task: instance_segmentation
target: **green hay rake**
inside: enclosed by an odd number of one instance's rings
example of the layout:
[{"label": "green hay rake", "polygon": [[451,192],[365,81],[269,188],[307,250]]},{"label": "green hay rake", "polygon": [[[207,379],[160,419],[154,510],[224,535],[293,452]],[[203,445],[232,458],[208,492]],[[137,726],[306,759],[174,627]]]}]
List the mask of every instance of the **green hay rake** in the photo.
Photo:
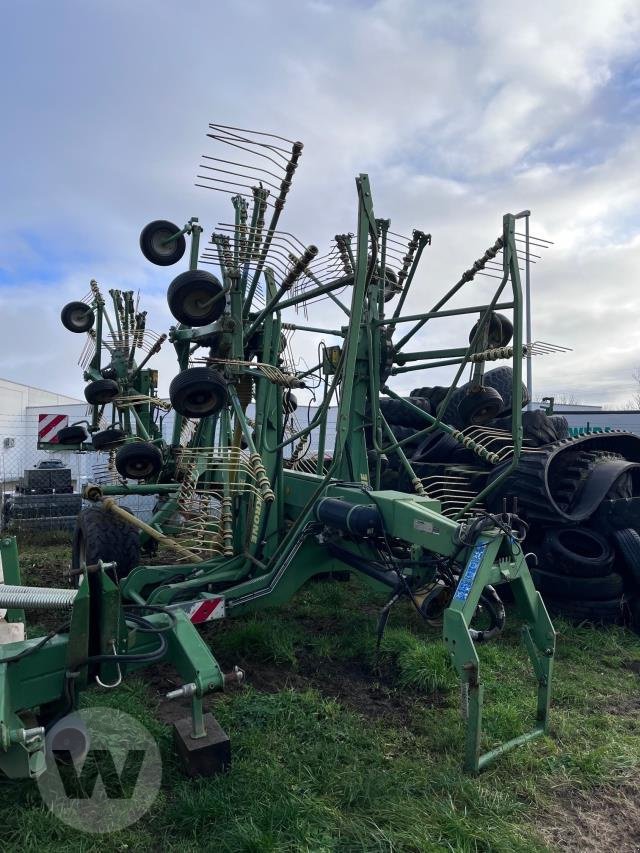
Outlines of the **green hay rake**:
[{"label": "green hay rake", "polygon": [[[153,339],[140,365],[134,359],[144,321],[130,294],[111,293],[116,320],[109,320],[97,285],[90,300],[65,308],[68,329],[89,332],[91,349],[84,368],[92,414],[85,425],[94,438],[109,431],[105,449],[115,454],[120,480],[87,486],[84,497],[93,504],[79,516],[72,561],[76,590],[37,590],[21,586],[14,541],[0,542],[5,581],[0,598],[10,621],[22,620],[24,607],[64,609],[64,625],[45,637],[0,646],[0,767],[11,776],[36,776],[43,770],[45,731],[76,704],[79,691],[90,685],[114,688],[128,672],[162,659],[175,665],[185,684],[170,697],[191,700],[191,724],[177,730],[178,747],[190,771],[206,772],[211,756],[211,718],[202,711],[205,696],[242,676],[237,671],[224,675],[196,626],[286,602],[313,576],[350,570],[390,596],[380,626],[395,601],[408,598],[427,620],[441,619],[444,643],[460,680],[466,724],[465,768],[476,773],[503,752],[547,731],[555,634],[541,598],[533,586],[521,544],[526,530],[512,507],[489,515],[481,500],[515,470],[522,446],[522,360],[530,346],[522,340],[522,304],[516,234],[517,215],[505,214],[499,237],[430,310],[411,315],[402,312],[430,235],[416,230],[408,240],[391,231],[390,220],[376,218],[368,176],[357,177],[357,227],[354,235],[340,234],[325,256],[277,227],[303,146],[278,137],[211,124],[214,155],[204,157],[198,184],[231,195],[234,221],[218,225],[201,260],[216,267],[218,276],[197,267],[201,227],[194,218],[182,229],[165,221],[153,222],[142,231],[141,247],[148,260],[163,266],[179,261],[191,239],[190,264],[168,287],[169,308],[178,322],[168,333],[180,368],[169,389],[174,421],[169,439],[163,438],[154,372],[145,365],[164,337]],[[513,593],[537,687],[534,728],[484,754],[481,749],[483,686],[476,644],[499,635],[505,616],[496,588],[508,585]],[[386,406],[400,407],[421,424],[421,435],[444,434],[489,466],[502,465],[498,477],[447,508],[417,475],[384,413]],[[435,411],[399,396],[388,385],[397,373],[455,365],[455,379]],[[511,365],[511,431],[498,440],[481,425],[496,411],[496,394],[482,383],[485,363],[501,358]],[[409,351],[408,343],[441,317],[470,316],[477,320],[469,344],[453,349]],[[488,265],[500,270],[498,284],[490,300],[463,308],[450,305]],[[288,355],[288,336],[312,335],[319,363],[301,370]],[[153,517],[145,524],[117,505],[117,498],[135,493],[159,498]],[[333,329],[297,322],[296,310],[320,317],[319,300],[329,300],[343,316],[343,325]],[[473,380],[456,404],[469,424],[464,429],[449,425],[445,416],[467,365]],[[320,399],[307,424],[298,423],[294,389],[312,389]],[[384,488],[385,459],[395,458],[413,493]],[[497,311],[513,312],[513,342],[492,332]],[[153,565],[139,553],[157,543],[172,550],[172,562]],[[87,430],[83,431],[64,438],[71,449],[88,446]],[[111,382],[106,397],[95,398],[95,383]],[[471,624],[483,614],[490,622],[484,631]],[[328,419],[336,403],[335,436]]]}]

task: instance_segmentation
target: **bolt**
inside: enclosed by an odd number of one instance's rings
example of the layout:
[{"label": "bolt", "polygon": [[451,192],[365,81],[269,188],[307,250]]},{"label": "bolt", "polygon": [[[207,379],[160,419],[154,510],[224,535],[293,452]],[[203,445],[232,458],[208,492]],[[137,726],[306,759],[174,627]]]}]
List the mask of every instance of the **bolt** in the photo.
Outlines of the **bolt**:
[{"label": "bolt", "polygon": [[170,700],[191,697],[197,692],[197,685],[194,683],[188,683],[179,688],[171,691],[166,694],[166,698]]},{"label": "bolt", "polygon": [[225,685],[232,683],[240,685],[243,683],[245,676],[245,672],[236,665],[231,673],[227,673],[223,674],[223,679]]}]

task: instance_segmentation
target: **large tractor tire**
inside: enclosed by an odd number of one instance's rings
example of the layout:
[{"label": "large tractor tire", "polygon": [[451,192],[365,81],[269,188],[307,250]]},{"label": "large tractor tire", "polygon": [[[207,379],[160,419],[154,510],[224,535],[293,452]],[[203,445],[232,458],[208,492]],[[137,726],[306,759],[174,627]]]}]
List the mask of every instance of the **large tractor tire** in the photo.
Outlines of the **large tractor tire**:
[{"label": "large tractor tire", "polygon": [[104,562],[114,562],[118,565],[114,574],[120,579],[125,577],[139,564],[140,552],[139,534],[135,527],[125,522],[104,508],[98,507],[90,507],[81,511],[78,516],[73,538],[71,566],[74,570],[81,569],[83,565],[95,565],[100,559]]}]

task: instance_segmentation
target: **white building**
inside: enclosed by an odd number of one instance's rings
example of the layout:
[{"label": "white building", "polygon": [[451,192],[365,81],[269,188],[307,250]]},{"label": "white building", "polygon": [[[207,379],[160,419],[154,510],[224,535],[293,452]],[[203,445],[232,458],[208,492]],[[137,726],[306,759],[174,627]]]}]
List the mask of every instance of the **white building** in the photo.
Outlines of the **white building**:
[{"label": "white building", "polygon": [[[4,491],[10,491],[25,469],[32,467],[40,460],[55,458],[63,460],[72,469],[72,478],[78,486],[90,479],[94,466],[104,465],[105,454],[71,452],[63,450],[47,451],[37,449],[39,414],[66,415],[70,424],[87,420],[89,413],[87,403],[79,399],[0,378],[0,476]],[[570,427],[588,429],[593,427],[627,430],[640,434],[640,410],[605,410],[598,406],[556,405],[553,411],[567,417]],[[326,450],[330,453],[333,448],[336,410],[332,406],[328,413],[328,422]],[[301,406],[296,413],[298,424],[305,425],[317,409]],[[172,419],[170,415],[163,424],[167,436],[171,430]],[[315,449],[318,431],[314,431],[310,452]],[[535,408],[542,407],[541,403],[534,403]]]},{"label": "white building", "polygon": [[76,398],[9,380],[0,378],[0,457],[2,482],[13,482],[20,476],[25,467],[32,467],[38,460],[48,457],[46,453],[37,450],[37,412],[60,412],[76,418],[79,412],[86,412],[86,404]]}]

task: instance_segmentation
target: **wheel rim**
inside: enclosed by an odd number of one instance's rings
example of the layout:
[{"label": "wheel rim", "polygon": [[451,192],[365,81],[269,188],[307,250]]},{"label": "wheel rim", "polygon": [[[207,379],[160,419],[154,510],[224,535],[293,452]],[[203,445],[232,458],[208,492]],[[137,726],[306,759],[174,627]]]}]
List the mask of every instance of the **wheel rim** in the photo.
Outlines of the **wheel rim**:
[{"label": "wheel rim", "polygon": [[192,291],[185,296],[183,300],[183,313],[198,320],[207,317],[211,312],[213,306],[212,301],[213,295],[210,291],[203,288],[199,288]]},{"label": "wheel rim", "polygon": [[170,239],[175,235],[167,229],[158,229],[151,234],[150,243],[153,252],[159,256],[166,257],[170,256],[175,252],[176,246],[176,241]]},{"label": "wheel rim", "polygon": [[127,465],[127,475],[135,479],[142,479],[152,474],[154,470],[154,466],[151,461],[142,459],[132,459]]},{"label": "wheel rim", "polygon": [[220,399],[217,393],[210,389],[193,389],[186,397],[185,400],[186,407],[195,414],[205,414],[216,409],[219,405]]},{"label": "wheel rim", "polygon": [[69,323],[76,328],[82,329],[86,326],[88,318],[88,309],[82,309],[78,308],[71,311],[68,316]]}]

